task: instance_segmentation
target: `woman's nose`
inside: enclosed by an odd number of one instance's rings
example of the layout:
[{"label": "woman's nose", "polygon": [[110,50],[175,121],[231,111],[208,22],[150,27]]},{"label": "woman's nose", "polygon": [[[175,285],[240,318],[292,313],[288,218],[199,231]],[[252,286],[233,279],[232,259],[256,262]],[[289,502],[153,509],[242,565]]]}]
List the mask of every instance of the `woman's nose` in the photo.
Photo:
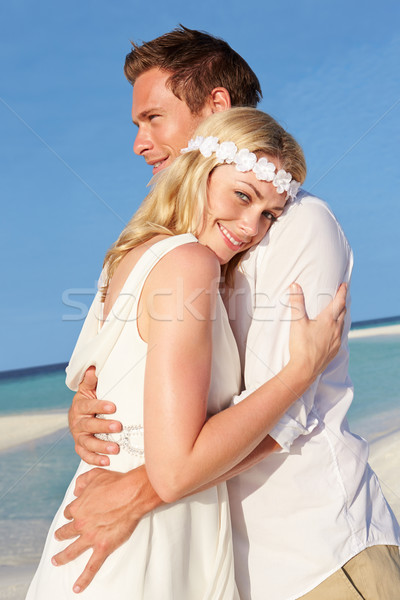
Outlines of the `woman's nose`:
[{"label": "woman's nose", "polygon": [[246,214],[244,218],[241,220],[240,227],[243,232],[247,235],[253,237],[258,234],[259,226],[259,221],[260,219],[258,215],[254,214]]}]

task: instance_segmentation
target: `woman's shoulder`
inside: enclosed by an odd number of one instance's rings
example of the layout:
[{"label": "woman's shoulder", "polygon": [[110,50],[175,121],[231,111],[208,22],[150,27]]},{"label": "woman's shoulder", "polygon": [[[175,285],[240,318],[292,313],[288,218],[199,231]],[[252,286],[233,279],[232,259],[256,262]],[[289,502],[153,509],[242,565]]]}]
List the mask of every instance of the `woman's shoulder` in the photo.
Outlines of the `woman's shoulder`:
[{"label": "woman's shoulder", "polygon": [[170,258],[178,264],[185,265],[189,261],[194,261],[201,264],[205,267],[210,266],[219,268],[219,263],[215,253],[206,246],[203,245],[199,242],[194,240],[178,245],[165,256],[170,255]]},{"label": "woman's shoulder", "polygon": [[168,253],[165,258],[175,265],[175,269],[189,269],[193,271],[198,268],[199,270],[197,274],[200,275],[200,272],[206,272],[210,270],[212,273],[220,272],[220,266],[217,258],[214,252],[207,247],[198,242],[192,241],[178,246]]},{"label": "woman's shoulder", "polygon": [[[172,248],[157,262],[148,275],[143,288],[140,302],[146,307],[139,325],[143,339],[148,340],[147,328],[150,322],[154,325],[155,321],[152,316],[157,314],[157,331],[168,324],[181,322],[192,323],[193,318],[200,320],[203,325],[209,323],[213,312],[218,292],[220,277],[220,265],[214,253],[208,248],[195,241],[182,243]],[[170,319],[171,315],[180,316],[178,320]]]},{"label": "woman's shoulder", "polygon": [[171,283],[172,279],[182,278],[186,282],[192,282],[198,285],[204,285],[208,282],[220,277],[220,265],[216,256],[208,247],[204,246],[198,242],[194,241],[178,245],[165,254],[152,271],[151,277],[157,284],[161,284],[163,280]]}]

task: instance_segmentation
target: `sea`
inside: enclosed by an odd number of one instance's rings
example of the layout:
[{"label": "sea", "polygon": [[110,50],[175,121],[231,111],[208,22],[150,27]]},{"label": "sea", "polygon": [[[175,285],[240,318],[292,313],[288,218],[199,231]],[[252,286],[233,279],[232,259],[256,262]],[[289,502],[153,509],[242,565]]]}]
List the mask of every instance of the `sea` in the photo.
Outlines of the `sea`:
[{"label": "sea", "polygon": [[[37,565],[49,525],[62,499],[68,484],[76,469],[79,461],[74,452],[74,445],[68,429],[64,428],[52,434],[16,446],[3,448],[0,452],[0,580],[3,575],[8,579],[14,575],[27,578]],[[371,442],[400,429],[400,334],[368,337],[350,340],[350,373],[355,389],[354,400],[348,415],[351,429]],[[0,373],[0,418],[15,414],[17,426],[22,433],[27,416],[33,413],[66,412],[70,404],[73,393],[65,387],[64,364],[37,369]],[[17,583],[14,595],[3,595],[0,587],[0,598],[19,598]]]}]

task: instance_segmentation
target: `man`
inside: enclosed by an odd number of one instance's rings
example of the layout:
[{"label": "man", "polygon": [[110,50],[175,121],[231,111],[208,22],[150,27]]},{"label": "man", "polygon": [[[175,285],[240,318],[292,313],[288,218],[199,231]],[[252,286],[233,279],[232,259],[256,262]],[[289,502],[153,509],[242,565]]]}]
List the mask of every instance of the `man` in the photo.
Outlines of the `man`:
[{"label": "man", "polygon": [[[367,443],[349,432],[345,415],[353,395],[347,372],[348,351],[345,341],[339,353],[317,382],[295,404],[246,461],[246,471],[233,470],[228,473],[234,542],[236,579],[242,600],[340,599],[353,598],[395,598],[400,585],[399,528],[381,492],[376,478],[367,463]],[[243,274],[238,275],[229,310],[244,369],[244,391],[236,403],[281,369],[288,357],[289,316],[285,293],[292,280],[302,284],[311,318],[331,299],[340,283],[351,279],[352,253],[335,217],[323,202],[301,191],[257,248],[250,252],[243,264]],[[245,62],[225,42],[202,33],[181,28],[139,47],[135,46],[125,62],[125,74],[133,86],[132,120],[139,126],[133,150],[151,166],[154,174],[169,165],[185,146],[200,121],[213,112],[242,104],[255,105],[261,94],[257,78]],[[161,504],[147,478],[145,466],[126,474],[95,470],[80,478],[76,491],[78,498],[65,512],[73,521],[59,530],[58,539],[79,538],[55,559],[56,564],[64,564],[90,547],[95,550],[76,586],[84,590],[108,555],[128,537],[141,517]],[[118,452],[118,445],[95,438],[91,434],[121,431],[120,423],[92,418],[95,413],[111,413],[114,407],[94,398],[96,380],[91,369],[76,396],[69,415],[78,453],[90,464],[108,465],[108,457],[95,454]],[[344,339],[350,325],[348,316]]]}]

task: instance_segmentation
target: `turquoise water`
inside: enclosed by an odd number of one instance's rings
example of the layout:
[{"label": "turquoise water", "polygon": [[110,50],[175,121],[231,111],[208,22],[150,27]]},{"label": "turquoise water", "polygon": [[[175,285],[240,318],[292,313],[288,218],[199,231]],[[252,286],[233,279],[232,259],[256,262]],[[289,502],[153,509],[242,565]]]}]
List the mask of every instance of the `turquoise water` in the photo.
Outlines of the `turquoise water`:
[{"label": "turquoise water", "polygon": [[15,413],[32,412],[37,412],[43,410],[67,408],[71,401],[73,394],[65,385],[65,374],[64,370],[53,372],[45,372],[32,375],[15,376],[8,378],[0,379],[0,415]]},{"label": "turquoise water", "polygon": [[[66,429],[50,436],[1,452],[0,471],[0,559],[5,564],[17,564],[26,559],[34,563],[38,559],[48,524],[59,506],[67,486],[77,467],[78,459],[74,452],[72,438]],[[350,423],[353,430],[370,440],[400,428],[400,336],[350,340],[350,372],[355,388],[355,398],[349,414]],[[0,380],[0,416],[18,412],[22,428],[24,413],[68,408],[73,394],[64,385],[65,372],[61,371]]]},{"label": "turquoise water", "polygon": [[387,336],[383,337],[374,337],[350,340],[350,361],[349,372],[354,385],[354,400],[349,412],[349,421],[353,429],[371,441],[382,435],[400,428],[400,336]]}]

